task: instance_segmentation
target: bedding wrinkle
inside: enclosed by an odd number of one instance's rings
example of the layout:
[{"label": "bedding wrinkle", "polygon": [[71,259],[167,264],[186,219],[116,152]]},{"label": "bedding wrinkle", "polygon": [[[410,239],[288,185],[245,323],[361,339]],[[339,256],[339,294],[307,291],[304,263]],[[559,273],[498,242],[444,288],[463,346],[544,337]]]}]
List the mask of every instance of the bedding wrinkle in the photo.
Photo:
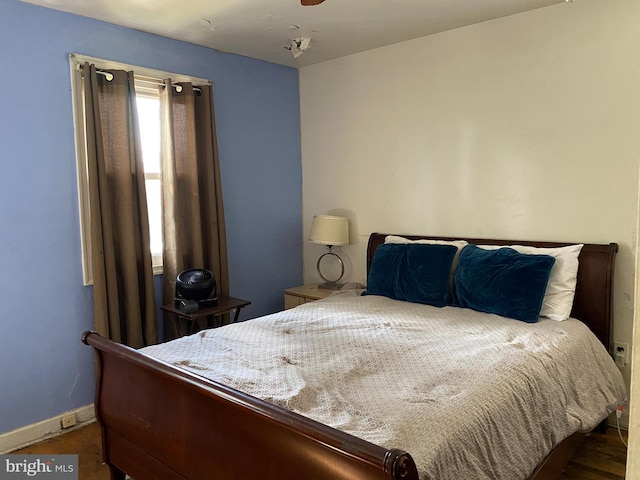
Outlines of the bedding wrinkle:
[{"label": "bedding wrinkle", "polygon": [[554,445],[577,430],[590,430],[626,396],[623,379],[604,348],[585,326],[573,318],[560,323],[545,318],[533,324],[466,309],[409,303],[374,295],[361,297],[356,292],[345,292],[269,316],[209,330],[164,344],[144,348],[140,351],[386,448],[400,448],[412,454],[422,479],[447,480],[517,480],[526,478]]}]

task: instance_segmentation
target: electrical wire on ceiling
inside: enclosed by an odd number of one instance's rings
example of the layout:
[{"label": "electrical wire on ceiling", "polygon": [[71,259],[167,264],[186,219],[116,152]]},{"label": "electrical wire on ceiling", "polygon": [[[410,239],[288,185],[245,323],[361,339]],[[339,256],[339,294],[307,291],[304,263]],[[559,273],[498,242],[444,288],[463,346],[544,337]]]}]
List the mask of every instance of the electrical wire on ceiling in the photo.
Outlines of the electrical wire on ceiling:
[{"label": "electrical wire on ceiling", "polygon": [[294,39],[290,39],[291,44],[282,48],[284,48],[291,51],[292,54],[296,59],[311,47],[311,38],[305,37],[301,37]]}]

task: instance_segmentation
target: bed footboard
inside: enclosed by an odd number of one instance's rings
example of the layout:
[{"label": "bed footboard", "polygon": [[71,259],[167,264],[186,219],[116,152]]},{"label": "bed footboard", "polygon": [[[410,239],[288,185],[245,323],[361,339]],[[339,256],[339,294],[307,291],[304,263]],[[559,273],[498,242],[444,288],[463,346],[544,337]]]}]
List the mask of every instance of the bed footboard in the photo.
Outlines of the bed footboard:
[{"label": "bed footboard", "polygon": [[112,479],[123,479],[125,472],[136,480],[157,479],[246,479],[365,480],[418,480],[415,462],[408,453],[397,449],[388,450],[253,397],[187,372],[106,339],[94,332],[85,332],[81,340],[95,349],[98,363],[95,405],[96,415],[102,428],[104,460],[111,470]]}]

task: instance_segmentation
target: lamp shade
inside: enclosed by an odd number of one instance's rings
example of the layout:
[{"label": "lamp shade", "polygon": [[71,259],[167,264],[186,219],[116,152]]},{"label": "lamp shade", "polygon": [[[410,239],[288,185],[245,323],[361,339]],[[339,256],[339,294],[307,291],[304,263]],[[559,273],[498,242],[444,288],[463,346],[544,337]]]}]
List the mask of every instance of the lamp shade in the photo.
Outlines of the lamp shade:
[{"label": "lamp shade", "polygon": [[321,244],[334,246],[341,245],[345,245],[349,243],[349,236],[348,219],[344,217],[325,215],[317,215],[313,217],[309,239],[310,242]]}]

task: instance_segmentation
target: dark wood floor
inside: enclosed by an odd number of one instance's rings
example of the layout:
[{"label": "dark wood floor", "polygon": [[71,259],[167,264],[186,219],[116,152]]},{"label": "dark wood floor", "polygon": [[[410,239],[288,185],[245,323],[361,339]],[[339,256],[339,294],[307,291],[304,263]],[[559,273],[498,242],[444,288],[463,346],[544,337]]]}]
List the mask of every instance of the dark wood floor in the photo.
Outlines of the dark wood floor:
[{"label": "dark wood floor", "polygon": [[63,434],[47,440],[37,443],[25,448],[11,453],[16,454],[78,454],[78,476],[79,480],[109,480],[109,469],[104,464],[102,460],[102,446],[99,425],[95,422],[86,426],[75,429]]},{"label": "dark wood floor", "polygon": [[[626,448],[620,439],[617,429],[610,427],[606,434],[594,433],[588,435],[582,443],[565,469],[559,480],[621,480],[625,478],[626,458]],[[622,431],[624,441],[628,444],[627,431]]]},{"label": "dark wood floor", "polygon": [[[566,468],[560,480],[623,480],[625,476],[626,448],[621,442],[616,429],[610,428],[607,434],[593,433],[587,436]],[[47,453],[74,453],[79,455],[79,480],[109,480],[108,468],[102,463],[101,450],[100,430],[96,422],[12,453],[38,454]],[[627,441],[626,432],[622,432],[626,441]]]}]

